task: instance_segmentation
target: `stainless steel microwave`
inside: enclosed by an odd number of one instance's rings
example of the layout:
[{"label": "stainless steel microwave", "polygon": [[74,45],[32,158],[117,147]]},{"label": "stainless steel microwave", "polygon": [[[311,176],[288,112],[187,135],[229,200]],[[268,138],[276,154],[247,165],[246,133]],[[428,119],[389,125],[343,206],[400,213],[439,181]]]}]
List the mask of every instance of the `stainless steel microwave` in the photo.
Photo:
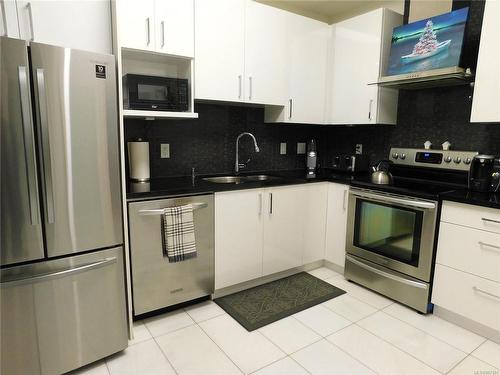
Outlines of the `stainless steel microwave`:
[{"label": "stainless steel microwave", "polygon": [[143,110],[170,111],[188,111],[189,106],[188,83],[188,79],[130,74],[123,76],[124,98],[124,107],[128,109]]}]

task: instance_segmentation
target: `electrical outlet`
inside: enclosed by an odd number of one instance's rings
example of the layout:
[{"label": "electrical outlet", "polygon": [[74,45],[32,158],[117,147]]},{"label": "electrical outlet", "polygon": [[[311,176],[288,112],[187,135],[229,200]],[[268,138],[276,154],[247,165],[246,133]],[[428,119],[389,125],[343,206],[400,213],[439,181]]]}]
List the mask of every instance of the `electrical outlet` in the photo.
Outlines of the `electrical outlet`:
[{"label": "electrical outlet", "polygon": [[280,155],[286,155],[287,151],[287,146],[286,142],[281,142],[280,145]]},{"label": "electrical outlet", "polygon": [[302,142],[298,142],[297,145],[297,154],[305,154],[306,152],[306,143]]},{"label": "electrical outlet", "polygon": [[363,150],[363,145],[361,144],[356,144],[355,153],[358,154],[362,154]]},{"label": "electrical outlet", "polygon": [[170,158],[170,145],[168,144],[161,144],[160,150],[161,158]]}]

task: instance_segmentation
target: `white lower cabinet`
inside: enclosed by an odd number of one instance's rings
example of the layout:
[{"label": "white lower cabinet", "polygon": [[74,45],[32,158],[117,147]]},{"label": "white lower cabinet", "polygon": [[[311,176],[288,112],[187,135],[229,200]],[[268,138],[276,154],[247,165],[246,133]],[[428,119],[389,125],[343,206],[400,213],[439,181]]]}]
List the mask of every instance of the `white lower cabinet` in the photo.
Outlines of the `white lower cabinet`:
[{"label": "white lower cabinet", "polygon": [[305,264],[324,259],[324,246],[325,240],[327,183],[313,183],[262,189],[254,189],[215,193],[215,288],[220,289],[264,276],[294,268]]},{"label": "white lower cabinet", "polygon": [[444,201],[441,218],[432,296],[432,303],[438,306],[495,330],[500,331],[500,234],[498,229],[500,221],[499,210],[452,202]]},{"label": "white lower cabinet", "polygon": [[326,237],[326,242],[325,259],[343,268],[345,261],[346,236],[347,222],[347,210],[349,186],[344,184],[330,183],[328,187],[328,207],[327,214]]},{"label": "white lower cabinet", "polygon": [[247,281],[262,276],[263,224],[262,214],[264,193],[262,189],[252,189],[218,193],[215,194],[215,288],[219,289]]}]

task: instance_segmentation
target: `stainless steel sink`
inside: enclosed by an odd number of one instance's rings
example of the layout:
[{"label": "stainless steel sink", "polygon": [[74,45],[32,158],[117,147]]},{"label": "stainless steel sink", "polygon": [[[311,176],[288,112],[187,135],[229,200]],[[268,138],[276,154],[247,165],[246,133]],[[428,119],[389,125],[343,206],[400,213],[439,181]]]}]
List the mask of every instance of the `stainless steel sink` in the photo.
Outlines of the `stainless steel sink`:
[{"label": "stainless steel sink", "polygon": [[252,181],[264,181],[280,179],[280,177],[267,175],[253,175],[249,176],[245,176],[247,180]]},{"label": "stainless steel sink", "polygon": [[249,176],[221,176],[209,177],[203,178],[203,180],[214,183],[227,184],[238,184],[248,182],[266,181],[280,179],[280,177],[267,175],[251,175]]},{"label": "stainless steel sink", "polygon": [[203,180],[215,183],[228,184],[238,184],[244,182],[245,182],[245,177],[239,176],[218,176],[216,177],[209,177],[203,178]]}]

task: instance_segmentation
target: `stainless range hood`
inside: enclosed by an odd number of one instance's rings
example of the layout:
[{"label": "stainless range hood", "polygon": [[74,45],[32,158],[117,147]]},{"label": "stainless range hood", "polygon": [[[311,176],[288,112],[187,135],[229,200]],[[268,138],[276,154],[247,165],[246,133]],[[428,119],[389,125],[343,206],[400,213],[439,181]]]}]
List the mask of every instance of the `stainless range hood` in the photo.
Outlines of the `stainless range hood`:
[{"label": "stainless range hood", "polygon": [[417,89],[431,87],[447,86],[462,85],[467,84],[473,80],[473,74],[469,68],[465,69],[457,66],[451,67],[408,73],[404,74],[380,77],[378,82],[370,84],[383,87],[387,87],[403,89]]}]

